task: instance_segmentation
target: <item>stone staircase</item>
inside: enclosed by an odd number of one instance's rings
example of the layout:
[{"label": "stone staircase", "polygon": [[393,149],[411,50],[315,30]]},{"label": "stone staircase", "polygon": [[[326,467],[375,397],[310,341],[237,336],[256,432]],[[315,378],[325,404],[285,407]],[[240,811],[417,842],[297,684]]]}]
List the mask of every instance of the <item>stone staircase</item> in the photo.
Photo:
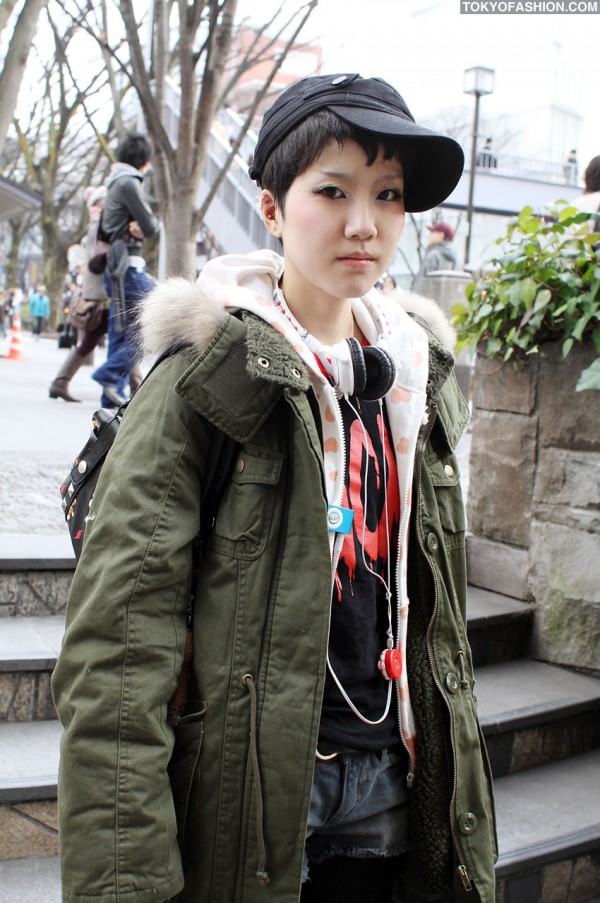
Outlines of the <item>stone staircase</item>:
[{"label": "stone staircase", "polygon": [[[593,677],[531,660],[528,655],[535,608],[509,597],[469,587],[469,634],[476,667],[476,692],[481,720],[495,777],[500,849],[497,903],[600,903],[600,681]],[[57,849],[56,790],[60,728],[52,705],[49,682],[62,636],[66,598],[74,564],[68,537],[0,537],[0,903],[60,903]]]}]

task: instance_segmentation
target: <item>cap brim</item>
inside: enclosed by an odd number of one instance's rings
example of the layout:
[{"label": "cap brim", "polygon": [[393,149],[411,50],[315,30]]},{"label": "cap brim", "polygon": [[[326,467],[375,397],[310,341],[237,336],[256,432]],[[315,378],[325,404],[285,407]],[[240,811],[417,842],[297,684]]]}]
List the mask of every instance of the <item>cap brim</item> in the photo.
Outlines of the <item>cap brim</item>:
[{"label": "cap brim", "polygon": [[422,212],[437,207],[453,192],[461,178],[464,166],[464,153],[460,145],[454,139],[438,134],[417,124],[410,119],[372,109],[327,105],[329,109],[345,121],[366,130],[397,138],[414,149],[414,160],[405,189],[405,208],[407,212]]}]

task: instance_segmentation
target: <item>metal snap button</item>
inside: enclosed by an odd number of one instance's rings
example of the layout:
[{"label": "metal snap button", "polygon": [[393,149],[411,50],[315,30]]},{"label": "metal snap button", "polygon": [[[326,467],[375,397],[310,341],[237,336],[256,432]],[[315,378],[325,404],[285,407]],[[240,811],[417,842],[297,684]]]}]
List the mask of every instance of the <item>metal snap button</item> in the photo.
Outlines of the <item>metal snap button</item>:
[{"label": "metal snap button", "polygon": [[447,688],[450,693],[454,694],[458,691],[459,687],[459,681],[457,677],[453,672],[446,673],[445,682]]},{"label": "metal snap button", "polygon": [[241,457],[240,456],[237,460],[234,468],[236,473],[240,474],[244,471],[245,467],[245,460]]},{"label": "metal snap button", "polygon": [[454,468],[449,464],[446,464],[444,468],[446,475],[450,478],[452,478],[455,474]]},{"label": "metal snap button", "polygon": [[78,465],[78,472],[82,474],[86,472],[87,468],[87,463],[85,460],[81,460]]},{"label": "metal snap button", "polygon": [[437,551],[439,547],[439,541],[435,533],[432,532],[427,535],[426,543],[428,550],[433,553]]},{"label": "metal snap button", "polygon": [[270,361],[264,357],[258,357],[257,362],[260,367],[264,369],[268,369],[270,366]]},{"label": "metal snap button", "polygon": [[478,820],[475,814],[471,812],[464,812],[459,819],[459,829],[462,834],[469,835],[475,832],[478,826]]}]

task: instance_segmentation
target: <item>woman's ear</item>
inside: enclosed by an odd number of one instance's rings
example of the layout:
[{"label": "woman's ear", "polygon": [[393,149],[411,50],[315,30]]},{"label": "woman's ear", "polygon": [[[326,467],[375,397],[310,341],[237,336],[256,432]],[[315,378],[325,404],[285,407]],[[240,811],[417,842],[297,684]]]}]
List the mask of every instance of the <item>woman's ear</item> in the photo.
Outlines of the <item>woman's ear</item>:
[{"label": "woman's ear", "polygon": [[262,219],[268,231],[276,237],[281,238],[282,233],[279,221],[280,217],[278,207],[272,193],[266,189],[262,189],[260,197],[260,207]]}]

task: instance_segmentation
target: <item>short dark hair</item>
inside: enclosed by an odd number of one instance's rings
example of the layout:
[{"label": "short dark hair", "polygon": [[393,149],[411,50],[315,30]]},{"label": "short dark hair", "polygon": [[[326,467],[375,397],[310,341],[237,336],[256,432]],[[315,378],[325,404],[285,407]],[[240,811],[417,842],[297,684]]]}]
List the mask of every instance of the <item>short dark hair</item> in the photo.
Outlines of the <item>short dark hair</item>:
[{"label": "short dark hair", "polygon": [[414,157],[414,151],[396,137],[382,135],[364,130],[343,121],[334,112],[324,109],[316,112],[303,121],[290,132],[272,152],[264,165],[260,178],[261,187],[269,189],[280,209],[284,210],[286,195],[295,179],[309,168],[330,141],[335,140],[341,148],[347,140],[353,140],[361,146],[366,153],[368,165],[372,165],[382,151],[385,160],[396,159],[402,164],[405,180],[409,174],[411,162]]},{"label": "short dark hair", "polygon": [[600,190],[600,155],[593,157],[589,163],[585,171],[584,179],[586,192],[589,193],[595,192]]},{"label": "short dark hair", "polygon": [[152,155],[152,145],[146,136],[141,134],[130,133],[122,142],[119,146],[117,152],[117,161],[128,164],[140,170],[150,159]]}]

